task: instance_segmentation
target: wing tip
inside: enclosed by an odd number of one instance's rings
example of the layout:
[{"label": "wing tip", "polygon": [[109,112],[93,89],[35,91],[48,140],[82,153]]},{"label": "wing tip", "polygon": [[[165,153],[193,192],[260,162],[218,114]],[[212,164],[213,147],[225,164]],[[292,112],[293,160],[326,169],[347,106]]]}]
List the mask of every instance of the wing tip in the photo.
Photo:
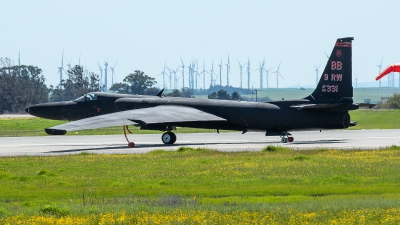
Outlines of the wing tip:
[{"label": "wing tip", "polygon": [[50,135],[64,135],[68,132],[66,130],[62,130],[49,128],[45,128],[45,132]]}]

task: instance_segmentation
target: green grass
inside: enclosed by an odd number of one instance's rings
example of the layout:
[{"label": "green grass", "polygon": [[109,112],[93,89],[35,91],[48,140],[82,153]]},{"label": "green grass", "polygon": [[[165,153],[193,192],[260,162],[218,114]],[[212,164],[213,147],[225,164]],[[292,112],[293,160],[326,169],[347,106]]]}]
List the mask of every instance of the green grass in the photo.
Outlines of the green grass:
[{"label": "green grass", "polygon": [[260,211],[266,208],[291,207],[314,210],[323,207],[336,207],[336,209],[361,209],[375,207],[385,208],[400,205],[400,174],[397,169],[400,164],[400,148],[396,146],[376,151],[362,150],[343,151],[325,150],[294,151],[290,149],[267,147],[265,151],[228,153],[202,149],[193,149],[186,147],[174,152],[156,151],[145,154],[119,155],[102,155],[86,154],[45,157],[0,157],[0,215],[34,214],[48,212],[55,214],[87,215],[93,213],[116,212],[123,210],[127,212],[168,210],[175,209],[193,209],[225,211],[231,212],[237,210]]},{"label": "green grass", "polygon": [[400,129],[400,120],[397,118],[400,118],[400,110],[356,110],[350,112],[351,120],[353,121],[357,121],[357,125],[354,127],[349,128],[351,129]]}]

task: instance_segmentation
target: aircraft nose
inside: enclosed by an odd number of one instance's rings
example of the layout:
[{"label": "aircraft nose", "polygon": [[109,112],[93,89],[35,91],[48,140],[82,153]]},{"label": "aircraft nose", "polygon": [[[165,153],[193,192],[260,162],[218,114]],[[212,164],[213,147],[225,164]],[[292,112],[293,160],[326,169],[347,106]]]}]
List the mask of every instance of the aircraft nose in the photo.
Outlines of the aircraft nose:
[{"label": "aircraft nose", "polygon": [[31,107],[27,107],[26,109],[25,107],[25,112],[29,114],[30,108]]}]

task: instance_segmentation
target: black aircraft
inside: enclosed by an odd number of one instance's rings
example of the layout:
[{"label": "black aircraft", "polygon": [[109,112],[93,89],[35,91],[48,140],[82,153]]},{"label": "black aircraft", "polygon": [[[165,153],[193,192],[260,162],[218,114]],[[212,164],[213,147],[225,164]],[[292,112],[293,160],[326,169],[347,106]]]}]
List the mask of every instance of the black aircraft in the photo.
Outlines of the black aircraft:
[{"label": "black aircraft", "polygon": [[[265,102],[254,102],[166,97],[162,97],[162,91],[155,96],[126,95],[96,92],[87,94],[73,101],[34,105],[26,109],[26,112],[36,116],[52,119],[66,119],[75,121],[45,129],[46,133],[56,135],[62,135],[69,131],[81,130],[122,125],[124,129],[125,138],[128,125],[135,125],[141,129],[165,131],[161,138],[164,144],[174,144],[177,136],[172,132],[176,127],[188,127],[214,129],[235,130],[244,132],[251,131],[264,131],[266,136],[281,136],[281,141],[285,143],[294,141],[289,131],[304,130],[339,129],[355,126],[357,122],[351,122],[348,111],[358,109],[358,105],[353,103],[352,70],[352,37],[338,39],[337,40],[317,87],[312,94],[302,99]],[[130,148],[135,144],[126,138]]]}]

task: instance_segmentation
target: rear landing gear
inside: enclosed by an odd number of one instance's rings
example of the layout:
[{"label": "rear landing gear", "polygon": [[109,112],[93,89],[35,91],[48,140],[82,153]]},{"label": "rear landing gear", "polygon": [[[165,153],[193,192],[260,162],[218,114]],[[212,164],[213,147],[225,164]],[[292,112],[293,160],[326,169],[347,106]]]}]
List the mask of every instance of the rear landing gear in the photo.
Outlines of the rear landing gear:
[{"label": "rear landing gear", "polygon": [[281,141],[282,143],[293,142],[294,140],[294,139],[290,133],[285,132],[282,136],[281,134]]},{"label": "rear landing gear", "polygon": [[176,136],[173,132],[169,131],[165,133],[164,133],[161,138],[163,143],[166,144],[173,144],[175,143],[177,138],[176,137]]},{"label": "rear landing gear", "polygon": [[124,133],[124,135],[128,143],[128,147],[131,148],[132,148],[136,145],[135,144],[134,142],[130,142],[127,137],[126,133],[126,129],[129,133],[133,133],[129,130],[128,125],[124,125],[123,127]]}]

